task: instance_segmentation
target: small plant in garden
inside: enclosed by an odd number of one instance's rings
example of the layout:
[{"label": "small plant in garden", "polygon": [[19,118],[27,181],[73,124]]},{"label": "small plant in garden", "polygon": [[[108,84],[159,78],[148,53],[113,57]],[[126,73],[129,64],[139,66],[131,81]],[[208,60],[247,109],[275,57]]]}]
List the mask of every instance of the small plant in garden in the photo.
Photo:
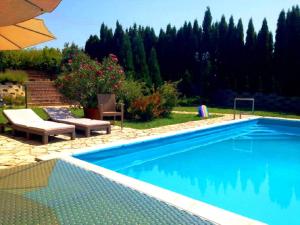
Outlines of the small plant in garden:
[{"label": "small plant in garden", "polygon": [[25,97],[23,96],[16,96],[6,95],[2,97],[3,102],[5,105],[14,106],[24,106],[25,104]]}]

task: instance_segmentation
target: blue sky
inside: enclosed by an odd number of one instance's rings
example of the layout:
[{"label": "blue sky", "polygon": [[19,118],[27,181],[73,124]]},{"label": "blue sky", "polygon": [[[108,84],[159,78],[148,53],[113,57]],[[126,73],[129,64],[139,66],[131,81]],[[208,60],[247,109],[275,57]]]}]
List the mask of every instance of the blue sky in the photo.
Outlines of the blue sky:
[{"label": "blue sky", "polygon": [[57,9],[50,14],[45,14],[40,17],[45,20],[48,27],[56,36],[57,40],[49,42],[38,47],[48,46],[62,48],[65,42],[74,42],[80,46],[83,47],[90,34],[98,34],[102,22],[114,28],[117,20],[126,28],[135,23],[139,25],[148,25],[155,28],[156,32],[161,28],[165,28],[168,23],[179,27],[186,21],[192,21],[196,18],[201,24],[207,5],[211,8],[214,21],[220,20],[222,13],[228,19],[232,14],[237,22],[238,18],[242,18],[245,30],[246,29],[249,19],[253,18],[256,30],[260,29],[263,18],[266,17],[268,21],[270,29],[274,32],[276,28],[276,24],[279,13],[283,9],[287,10],[293,6],[300,3],[300,0],[63,0]]}]

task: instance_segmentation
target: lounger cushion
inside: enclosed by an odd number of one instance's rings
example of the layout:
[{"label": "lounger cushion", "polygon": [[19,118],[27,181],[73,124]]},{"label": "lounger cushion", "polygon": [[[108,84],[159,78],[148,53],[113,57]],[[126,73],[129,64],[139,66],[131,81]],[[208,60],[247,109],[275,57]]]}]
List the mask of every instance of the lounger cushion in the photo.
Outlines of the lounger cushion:
[{"label": "lounger cushion", "polygon": [[3,112],[11,123],[17,126],[30,129],[32,130],[43,131],[43,132],[57,130],[71,129],[75,129],[75,126],[71,125],[63,124],[49,121],[45,121],[42,119],[30,109],[18,109],[16,110],[4,110]]},{"label": "lounger cushion", "polygon": [[48,131],[63,130],[70,129],[75,129],[75,126],[73,125],[59,123],[55,122],[47,121],[43,121],[41,122],[34,122],[30,124],[27,124],[27,127],[30,129],[40,131],[46,132]]},{"label": "lounger cushion", "polygon": [[108,121],[97,120],[93,120],[85,118],[69,118],[71,119],[66,119],[58,120],[56,121],[63,122],[76,125],[87,126],[99,126],[110,125],[110,122]]},{"label": "lounger cushion", "polygon": [[44,109],[49,116],[52,120],[56,120],[67,119],[74,118],[69,110],[70,109],[64,108],[44,108]]},{"label": "lounger cushion", "polygon": [[37,114],[30,109],[19,109],[15,110],[11,109],[12,110],[4,110],[3,112],[11,123],[16,124],[29,124],[33,122],[43,122],[44,120],[40,118]]}]

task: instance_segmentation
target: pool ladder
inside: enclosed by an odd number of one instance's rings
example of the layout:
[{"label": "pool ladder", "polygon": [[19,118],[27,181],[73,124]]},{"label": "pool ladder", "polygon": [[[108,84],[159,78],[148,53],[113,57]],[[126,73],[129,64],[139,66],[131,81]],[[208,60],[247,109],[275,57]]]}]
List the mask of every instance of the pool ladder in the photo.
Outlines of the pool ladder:
[{"label": "pool ladder", "polygon": [[[237,109],[236,110],[237,106],[237,102],[240,101],[248,101],[252,102],[252,114],[254,114],[255,104],[255,99],[253,98],[235,98],[234,101],[234,106],[233,110],[234,110],[233,118],[234,120],[236,119]],[[242,117],[242,113],[244,112],[240,111],[239,114],[239,118],[241,119]]]}]

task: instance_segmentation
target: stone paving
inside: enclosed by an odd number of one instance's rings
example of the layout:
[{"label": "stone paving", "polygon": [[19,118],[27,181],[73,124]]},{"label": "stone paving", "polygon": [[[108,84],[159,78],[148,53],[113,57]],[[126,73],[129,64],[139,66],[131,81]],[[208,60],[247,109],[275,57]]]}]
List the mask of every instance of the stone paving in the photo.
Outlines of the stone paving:
[{"label": "stone paving", "polygon": [[0,135],[0,169],[3,169],[36,162],[36,158],[46,154],[65,152],[70,153],[83,148],[97,146],[118,141],[124,141],[148,136],[161,134],[198,127],[205,125],[213,124],[232,120],[233,116],[230,114],[215,118],[178,124],[149,129],[141,130],[126,128],[122,130],[116,126],[112,126],[112,133],[108,135],[100,132],[95,132],[95,134],[88,138],[78,135],[76,139],[71,141],[67,136],[57,136],[49,139],[49,144],[43,145],[37,140],[27,140],[23,137],[19,136],[15,137],[8,133]]}]

